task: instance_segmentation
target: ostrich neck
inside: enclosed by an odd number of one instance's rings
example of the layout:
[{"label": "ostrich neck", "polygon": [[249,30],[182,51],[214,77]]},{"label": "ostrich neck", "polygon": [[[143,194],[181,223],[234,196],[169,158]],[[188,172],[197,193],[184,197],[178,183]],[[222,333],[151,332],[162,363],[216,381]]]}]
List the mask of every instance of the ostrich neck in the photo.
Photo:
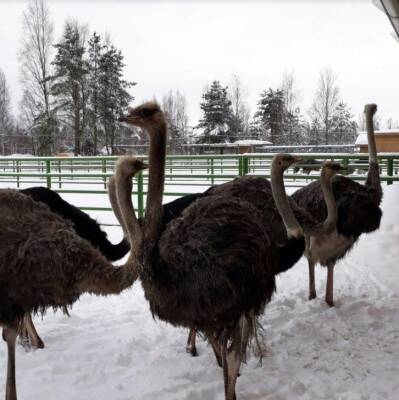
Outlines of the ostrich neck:
[{"label": "ostrich neck", "polygon": [[373,115],[371,111],[367,107],[366,112],[366,126],[368,142],[369,152],[369,161],[371,165],[373,163],[378,164],[376,145],[375,138],[373,122]]},{"label": "ostrich neck", "polygon": [[320,181],[323,194],[327,209],[327,216],[323,224],[324,230],[328,232],[336,228],[338,216],[337,207],[333,191],[332,180],[333,176],[327,175],[323,169],[322,169]]},{"label": "ostrich neck", "polygon": [[288,198],[285,190],[283,176],[283,170],[273,163],[271,173],[271,180],[273,197],[274,201],[282,219],[287,230],[288,237],[297,237],[295,238],[303,237],[303,233],[302,229],[297,220],[290,206]]},{"label": "ostrich neck", "polygon": [[118,219],[118,215],[122,215],[122,225],[128,236],[131,249],[128,260],[125,265],[134,267],[136,264],[142,242],[142,232],[137,219],[131,198],[132,186],[132,180],[130,176],[125,177],[116,175],[116,180],[117,198],[119,206],[119,211],[117,205],[111,202],[113,209],[115,205],[117,211],[115,214]]},{"label": "ostrich neck", "polygon": [[145,229],[144,230],[146,243],[154,245],[159,237],[161,226],[162,214],[163,210],[162,205],[162,200],[164,188],[165,161],[166,155],[166,132],[167,130],[166,123],[162,123],[158,128],[147,129],[150,137],[149,165],[149,176],[148,189],[144,222]]},{"label": "ostrich neck", "polygon": [[375,138],[373,120],[373,113],[370,107],[366,107],[365,114],[366,112],[366,125],[368,141],[369,153],[369,169],[367,178],[366,182],[366,186],[373,188],[374,192],[373,199],[376,205],[380,204],[382,196],[382,192],[380,176],[377,154]]}]

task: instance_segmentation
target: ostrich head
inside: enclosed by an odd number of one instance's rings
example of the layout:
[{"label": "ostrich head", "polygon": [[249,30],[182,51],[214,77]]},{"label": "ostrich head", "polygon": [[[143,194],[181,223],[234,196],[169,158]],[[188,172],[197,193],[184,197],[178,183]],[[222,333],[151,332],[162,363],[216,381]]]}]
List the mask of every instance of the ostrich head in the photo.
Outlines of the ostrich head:
[{"label": "ostrich head", "polygon": [[146,164],[142,161],[138,159],[131,156],[123,156],[118,159],[114,170],[118,171],[119,175],[125,177],[132,177],[140,171],[141,171],[148,168],[148,165]]},{"label": "ostrich head", "polygon": [[347,171],[347,168],[344,167],[339,163],[331,161],[325,161],[322,167],[321,176],[322,179],[330,179],[337,174],[341,172]]},{"label": "ostrich head", "polygon": [[165,120],[164,115],[158,104],[155,102],[148,102],[136,107],[129,110],[129,114],[125,116],[121,116],[119,119],[120,122],[124,122],[134,126],[140,127],[146,129],[150,133],[156,131],[156,129],[165,124]]},{"label": "ostrich head", "polygon": [[377,111],[377,105],[373,103],[369,103],[371,104],[366,104],[364,109],[364,113],[367,115],[369,112],[372,117]]},{"label": "ostrich head", "polygon": [[277,167],[280,171],[281,172],[283,172],[291,166],[291,165],[299,162],[302,161],[302,158],[296,157],[290,154],[286,154],[282,153],[283,154],[278,154],[274,157],[273,162],[273,167]]}]

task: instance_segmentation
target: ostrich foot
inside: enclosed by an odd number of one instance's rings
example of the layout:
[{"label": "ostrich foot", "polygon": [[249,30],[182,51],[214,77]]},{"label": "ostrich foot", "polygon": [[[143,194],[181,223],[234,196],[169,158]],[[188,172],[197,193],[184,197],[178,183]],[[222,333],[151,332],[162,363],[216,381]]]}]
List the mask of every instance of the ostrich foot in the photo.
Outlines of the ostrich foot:
[{"label": "ostrich foot", "polygon": [[314,300],[313,299],[317,298],[317,296],[316,292],[313,292],[309,293],[309,295],[308,299],[310,300]]},{"label": "ostrich foot", "polygon": [[23,347],[27,350],[31,348],[38,349],[43,349],[45,346],[43,341],[38,334],[34,325],[30,314],[25,314],[23,318],[20,322],[18,330],[18,333],[20,337],[20,342]]},{"label": "ostrich foot", "polygon": [[334,302],[332,298],[331,299],[326,297],[325,302],[326,300],[326,302],[330,307],[334,307],[335,306]]}]

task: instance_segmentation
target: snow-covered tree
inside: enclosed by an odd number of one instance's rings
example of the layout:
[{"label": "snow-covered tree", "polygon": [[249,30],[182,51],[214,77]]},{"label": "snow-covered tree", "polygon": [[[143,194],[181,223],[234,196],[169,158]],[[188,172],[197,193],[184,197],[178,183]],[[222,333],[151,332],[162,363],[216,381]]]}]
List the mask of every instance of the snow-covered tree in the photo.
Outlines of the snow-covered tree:
[{"label": "snow-covered tree", "polygon": [[320,73],[317,87],[313,103],[309,113],[313,121],[317,120],[318,122],[322,124],[322,128],[324,136],[323,141],[324,144],[330,144],[331,142],[330,134],[335,110],[340,101],[339,96],[339,90],[336,81],[336,74],[328,67],[321,70]]},{"label": "snow-covered tree", "polygon": [[63,36],[60,42],[54,45],[57,51],[53,64],[55,70],[52,79],[52,94],[56,98],[57,106],[57,110],[63,123],[72,128],[74,136],[74,154],[77,155],[81,154],[82,138],[85,126],[85,118],[87,103],[87,84],[88,64],[85,58],[84,27],[80,26],[76,21],[68,21],[65,25]]},{"label": "snow-covered tree", "polygon": [[181,144],[188,134],[187,102],[185,96],[178,90],[174,91],[170,90],[167,95],[164,96],[162,100],[162,106],[168,125],[168,134],[169,136],[168,141],[172,153],[176,153],[181,151]]},{"label": "snow-covered tree", "polygon": [[337,144],[351,144],[355,142],[356,136],[357,123],[353,120],[353,116],[348,105],[341,101],[336,107],[333,114],[331,124],[331,131],[332,143]]},{"label": "snow-covered tree", "polygon": [[285,108],[284,92],[280,89],[273,90],[271,87],[267,90],[264,90],[260,95],[260,99],[258,102],[257,109],[255,116],[263,127],[264,132],[268,132],[268,139],[274,144],[272,145],[284,144],[284,122],[286,113]]},{"label": "snow-covered tree", "polygon": [[101,58],[105,47],[101,42],[101,37],[95,31],[88,42],[88,63],[89,67],[88,86],[89,95],[88,106],[88,126],[89,134],[86,140],[85,147],[91,147],[91,150],[87,150],[87,154],[91,152],[96,155],[98,151],[98,143],[101,130],[99,116],[100,81],[100,74],[101,76],[100,66]]},{"label": "snow-covered tree", "polygon": [[202,97],[203,101],[200,103],[200,107],[203,113],[203,116],[199,123],[198,127],[203,129],[203,134],[200,138],[199,141],[203,143],[212,143],[225,142],[229,140],[230,130],[230,124],[232,112],[231,107],[231,102],[228,98],[227,87],[222,87],[219,81],[213,81],[210,87],[203,93]]},{"label": "snow-covered tree", "polygon": [[11,112],[10,96],[8,87],[5,75],[0,68],[0,150],[3,155],[5,152],[5,144],[7,136],[10,135],[13,128],[13,122]]},{"label": "snow-covered tree", "polygon": [[112,44],[107,44],[99,60],[99,79],[98,102],[98,111],[100,120],[104,131],[105,139],[105,146],[108,154],[114,154],[120,126],[118,121],[118,117],[127,111],[128,105],[134,99],[127,90],[137,83],[127,81],[123,79],[123,69],[125,65],[123,62],[123,56],[120,50],[116,49]]},{"label": "snow-covered tree", "polygon": [[250,113],[248,104],[246,100],[247,93],[238,75],[233,75],[232,81],[229,86],[228,91],[228,97],[231,102],[231,107],[232,111],[229,126],[230,124],[231,135],[236,139],[248,136],[249,132],[249,125]]},{"label": "snow-covered tree", "polygon": [[23,25],[21,43],[21,48],[19,52],[20,70],[20,76],[23,87],[23,96],[20,104],[21,114],[19,119],[23,122],[25,129],[29,130],[30,134],[36,138],[36,150],[39,155],[49,155],[53,153],[54,138],[58,125],[52,103],[49,81],[51,74],[51,64],[53,36],[53,23],[51,22],[48,8],[44,0],[30,0],[26,10],[23,14]]}]

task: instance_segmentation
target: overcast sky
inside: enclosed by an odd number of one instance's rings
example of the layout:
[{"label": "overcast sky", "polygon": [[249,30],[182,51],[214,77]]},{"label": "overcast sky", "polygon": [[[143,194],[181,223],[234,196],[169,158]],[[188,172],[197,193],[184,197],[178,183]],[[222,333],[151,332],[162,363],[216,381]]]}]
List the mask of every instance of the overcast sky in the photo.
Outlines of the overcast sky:
[{"label": "overcast sky", "polygon": [[[232,74],[238,74],[247,89],[249,105],[254,112],[260,91],[278,86],[285,72],[294,72],[301,95],[301,111],[306,114],[312,101],[320,68],[330,66],[337,75],[342,99],[350,105],[356,117],[361,113],[364,103],[373,101],[378,104],[380,117],[384,120],[389,117],[399,120],[399,44],[391,35],[392,29],[387,18],[369,0],[359,1],[211,1],[69,1],[49,0],[48,4],[55,27],[56,41],[61,37],[64,21],[68,18],[77,18],[79,22],[88,24],[90,32],[109,33],[114,44],[122,50],[126,62],[125,78],[139,83],[131,91],[137,102],[155,97],[159,99],[170,89],[179,89],[187,98],[191,124],[196,124],[200,115],[199,103],[204,87],[213,80],[219,80],[226,86],[231,80]],[[26,7],[27,1],[0,0],[0,67],[4,72],[12,93],[14,110],[16,111],[21,92],[18,76],[18,62],[17,55],[21,30],[22,12]]]}]

